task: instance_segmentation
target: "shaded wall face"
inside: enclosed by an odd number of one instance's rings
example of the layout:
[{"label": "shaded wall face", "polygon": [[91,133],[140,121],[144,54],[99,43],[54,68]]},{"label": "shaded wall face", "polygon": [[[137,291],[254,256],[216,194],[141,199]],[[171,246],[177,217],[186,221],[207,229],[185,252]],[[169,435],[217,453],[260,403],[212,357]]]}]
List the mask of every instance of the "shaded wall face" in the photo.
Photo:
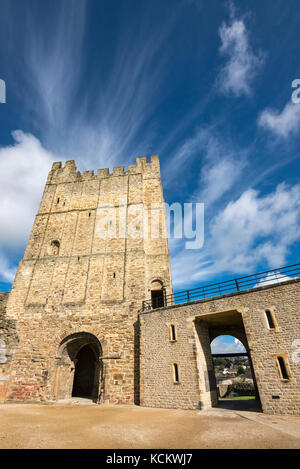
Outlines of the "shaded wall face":
[{"label": "shaded wall face", "polygon": [[[248,292],[243,292],[215,299],[196,302],[186,305],[159,309],[141,315],[141,361],[143,405],[179,408],[199,408],[215,404],[213,394],[208,391],[209,383],[209,372],[212,368],[210,349],[208,345],[210,334],[206,329],[205,323],[201,326],[197,325],[198,320],[212,313],[232,314],[232,310],[240,313],[249,350],[251,357],[263,411],[272,414],[300,414],[300,369],[297,350],[300,334],[300,318],[298,310],[300,302],[300,284],[298,280],[280,285],[265,287]],[[276,361],[277,355],[283,355],[289,372],[289,380],[282,379]],[[180,385],[175,385],[172,381],[170,363],[175,361],[179,362]],[[176,324],[178,341],[169,343],[168,328],[171,323]],[[265,314],[267,309],[273,312],[277,325],[276,329],[270,329]]]},{"label": "shaded wall face", "polygon": [[[7,307],[7,318],[16,321],[17,332],[22,341],[13,350],[12,365],[6,397],[11,400],[53,400],[56,386],[57,354],[61,341],[75,331],[93,333],[101,343],[105,342],[105,400],[112,403],[133,403],[136,384],[136,340],[134,326],[143,299],[150,294],[150,284],[153,279],[160,278],[169,293],[171,289],[171,279],[167,239],[160,232],[156,239],[128,236],[137,211],[143,214],[147,209],[150,218],[152,204],[156,204],[156,214],[164,215],[163,197],[158,159],[153,157],[150,163],[142,158],[126,172],[121,168],[115,168],[112,175],[101,169],[96,176],[91,172],[78,173],[74,162],[67,162],[64,168],[55,163],[50,172],[41,203],[23,259],[19,266]],[[124,216],[125,234],[117,230],[116,237],[110,235],[109,209],[113,209],[117,229],[122,228],[120,217]],[[69,389],[72,377],[67,377],[65,386]],[[58,249],[51,249],[54,244]],[[143,222],[140,227],[143,233]]]},{"label": "shaded wall face", "polygon": [[16,331],[16,321],[12,319],[8,319],[6,315],[6,306],[10,293],[0,293],[0,403],[4,401],[7,389],[9,382],[9,378],[11,367],[12,354],[17,345],[19,340]]},{"label": "shaded wall face", "polygon": [[214,366],[211,351],[210,342],[211,344],[209,325],[204,321],[199,321],[195,320],[194,324],[195,332],[196,354],[196,359],[199,378],[199,391],[201,398],[202,408],[208,408],[217,405],[218,401]]}]

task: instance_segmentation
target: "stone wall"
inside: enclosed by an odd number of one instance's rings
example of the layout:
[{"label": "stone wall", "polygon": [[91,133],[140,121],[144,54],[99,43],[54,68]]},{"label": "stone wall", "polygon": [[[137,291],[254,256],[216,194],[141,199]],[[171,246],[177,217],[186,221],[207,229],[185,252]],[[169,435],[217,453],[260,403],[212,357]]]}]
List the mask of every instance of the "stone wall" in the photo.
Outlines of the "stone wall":
[{"label": "stone wall", "polygon": [[145,157],[141,158],[126,171],[122,167],[114,168],[112,175],[105,168],[94,175],[93,171],[77,172],[74,161],[68,161],[63,168],[61,163],[54,163],[48,177],[39,211],[36,217],[24,257],[19,266],[7,307],[7,317],[16,322],[20,342],[14,352],[6,400],[49,401],[56,399],[58,390],[69,389],[69,385],[65,387],[59,382],[63,379],[72,382],[75,362],[66,360],[61,347],[68,336],[85,333],[93,335],[101,345],[100,367],[103,371],[103,382],[99,383],[100,402],[119,403],[133,403],[139,400],[138,312],[143,299],[150,296],[151,282],[160,278],[168,294],[172,291],[168,243],[160,227],[157,238],[135,235],[144,231],[153,210],[164,221],[164,205],[158,157],[153,156],[149,162]]},{"label": "stone wall", "polygon": [[[250,354],[263,410],[271,414],[300,414],[300,365],[294,340],[300,339],[300,279],[280,284],[271,285],[216,298],[203,300],[190,303],[162,308],[140,314],[141,330],[141,404],[145,406],[194,409],[208,407],[216,405],[216,394],[209,342],[219,334],[232,334],[241,339]],[[282,379],[276,359],[277,354],[283,356],[289,373],[289,380]],[[277,325],[273,330],[268,327],[265,311],[270,310],[274,316]],[[169,324],[176,325],[176,341],[170,341]],[[179,371],[179,383],[174,383],[173,363],[177,363]]]},{"label": "stone wall", "polygon": [[9,320],[6,315],[6,307],[9,296],[9,292],[4,293],[0,293],[0,402],[3,402],[8,384],[8,379],[10,371],[11,360],[14,349],[18,342],[18,338],[16,332],[16,326],[14,320]]}]

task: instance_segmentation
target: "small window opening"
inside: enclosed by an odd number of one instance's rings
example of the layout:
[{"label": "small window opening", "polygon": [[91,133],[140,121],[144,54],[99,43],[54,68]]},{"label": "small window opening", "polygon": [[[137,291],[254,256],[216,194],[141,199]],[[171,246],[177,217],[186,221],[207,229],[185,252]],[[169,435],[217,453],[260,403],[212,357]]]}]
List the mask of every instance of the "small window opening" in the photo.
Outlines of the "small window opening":
[{"label": "small window opening", "polygon": [[60,198],[57,198],[57,205],[60,201]]},{"label": "small window opening", "polygon": [[179,383],[179,370],[178,365],[179,364],[175,363],[173,365],[173,373],[174,383]]},{"label": "small window opening", "polygon": [[113,278],[116,278],[116,274],[114,272],[113,274]]},{"label": "small window opening", "polygon": [[164,295],[163,290],[152,290],[151,292],[152,309],[163,307],[164,305]]},{"label": "small window opening", "polygon": [[273,316],[270,310],[266,310],[265,312],[268,323],[270,329],[274,329],[275,328],[275,324],[274,321]]},{"label": "small window opening", "polygon": [[53,255],[58,255],[59,253],[60,245],[59,241],[55,240],[53,241],[52,242],[50,248],[51,248],[50,250],[50,254]]},{"label": "small window opening", "polygon": [[289,373],[288,375],[286,364],[284,358],[282,356],[278,356],[277,359],[278,364],[279,366],[281,377],[282,379],[287,380],[289,379]]},{"label": "small window opening", "polygon": [[90,217],[91,216],[91,212],[90,211],[88,216]]},{"label": "small window opening", "polygon": [[173,324],[171,324],[170,327],[170,339],[171,341],[175,341],[177,340],[176,337],[176,326]]}]

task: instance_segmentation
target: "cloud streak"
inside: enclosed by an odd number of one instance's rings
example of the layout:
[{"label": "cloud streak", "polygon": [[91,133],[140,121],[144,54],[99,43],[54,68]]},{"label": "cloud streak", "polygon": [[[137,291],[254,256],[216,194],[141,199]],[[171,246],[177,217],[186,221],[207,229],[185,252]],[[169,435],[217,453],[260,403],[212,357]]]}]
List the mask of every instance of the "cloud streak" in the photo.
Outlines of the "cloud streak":
[{"label": "cloud streak", "polygon": [[[86,36],[91,24],[89,13],[89,2],[85,0],[68,0],[68,2],[54,2],[49,12],[49,24],[45,30],[40,27],[38,14],[24,7],[24,21],[19,26],[23,42],[19,43],[20,31],[13,30],[17,27],[13,6],[7,8],[7,19],[9,26],[13,29],[11,54],[15,53],[15,49],[20,49],[25,61],[19,69],[17,74],[19,82],[15,82],[15,90],[21,90],[19,97],[32,116],[35,127],[32,132],[39,136],[46,148],[55,153],[64,155],[65,159],[76,159],[81,170],[119,165],[126,163],[140,154],[144,155],[151,151],[152,142],[157,129],[152,120],[156,107],[160,105],[160,90],[166,77],[167,63],[169,52],[168,38],[173,29],[178,14],[177,7],[173,9],[164,28],[154,31],[146,13],[143,16],[139,28],[135,30],[124,22],[121,27],[110,58],[108,72],[104,69],[105,63],[97,64],[97,54],[91,58],[87,57],[88,48]],[[91,74],[90,69],[92,60],[96,74]],[[99,54],[105,55],[100,45]]]},{"label": "cloud streak", "polygon": [[217,86],[222,93],[238,97],[243,95],[248,97],[252,91],[252,83],[260,68],[263,62],[263,57],[262,53],[255,55],[249,43],[249,37],[244,20],[240,19],[234,18],[232,12],[231,17],[231,23],[227,24],[224,21],[219,30],[219,34],[221,41],[221,45],[219,51],[221,55],[227,58],[227,61],[220,71],[217,81]]}]

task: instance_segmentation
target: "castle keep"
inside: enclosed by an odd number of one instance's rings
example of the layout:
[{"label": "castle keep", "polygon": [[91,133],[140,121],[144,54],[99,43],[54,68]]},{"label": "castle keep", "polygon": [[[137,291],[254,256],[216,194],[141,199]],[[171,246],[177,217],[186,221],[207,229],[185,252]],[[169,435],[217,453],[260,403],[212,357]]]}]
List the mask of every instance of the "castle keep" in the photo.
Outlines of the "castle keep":
[{"label": "castle keep", "polygon": [[0,402],[54,402],[74,396],[92,397],[96,403],[131,404],[158,407],[201,409],[218,404],[210,342],[221,334],[233,335],[242,341],[249,356],[257,392],[264,412],[300,415],[300,353],[295,347],[300,338],[300,277],[275,284],[257,285],[253,288],[180,304],[168,303],[167,299],[173,295],[163,195],[158,156],[152,156],[150,162],[143,156],[125,171],[123,167],[114,168],[111,175],[107,169],[78,173],[74,162],[54,163],[48,177],[40,206],[23,259],[20,263],[11,293],[0,293]]},{"label": "castle keep", "polygon": [[[12,291],[6,301],[6,318],[16,330],[16,337],[8,345],[8,358],[2,369],[1,393],[7,400],[30,401],[51,401],[70,397],[74,395],[91,395],[100,402],[117,403],[130,403],[139,402],[139,361],[138,346],[139,340],[138,309],[151,290],[171,291],[171,280],[168,245],[162,229],[164,219],[162,190],[158,157],[154,156],[149,163],[142,157],[125,172],[123,167],[114,168],[112,175],[108,170],[99,170],[97,176],[91,171],[78,173],[74,161],[67,161],[63,168],[60,163],[54,163],[47,180],[39,211],[36,217],[24,257],[18,268]],[[152,216],[162,220],[156,239],[137,234],[143,230],[152,210],[157,212]],[[78,372],[74,379],[76,363]]]}]

